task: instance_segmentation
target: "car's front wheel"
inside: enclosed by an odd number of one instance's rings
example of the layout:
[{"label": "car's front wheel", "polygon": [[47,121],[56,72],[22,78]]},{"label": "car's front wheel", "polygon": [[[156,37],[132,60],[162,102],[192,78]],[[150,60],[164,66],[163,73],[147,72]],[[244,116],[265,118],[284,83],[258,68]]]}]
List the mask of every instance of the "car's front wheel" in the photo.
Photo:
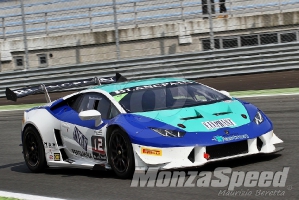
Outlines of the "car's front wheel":
[{"label": "car's front wheel", "polygon": [[33,172],[37,173],[42,171],[45,169],[46,165],[45,153],[43,143],[41,138],[38,132],[35,128],[30,126],[25,129],[23,136],[23,151],[25,162],[28,168]]},{"label": "car's front wheel", "polygon": [[128,178],[132,177],[133,174],[135,169],[135,164],[132,145],[130,140],[128,136],[125,132],[120,129],[116,129],[114,130],[113,130],[109,140],[108,160],[112,168],[118,177],[123,178]]}]

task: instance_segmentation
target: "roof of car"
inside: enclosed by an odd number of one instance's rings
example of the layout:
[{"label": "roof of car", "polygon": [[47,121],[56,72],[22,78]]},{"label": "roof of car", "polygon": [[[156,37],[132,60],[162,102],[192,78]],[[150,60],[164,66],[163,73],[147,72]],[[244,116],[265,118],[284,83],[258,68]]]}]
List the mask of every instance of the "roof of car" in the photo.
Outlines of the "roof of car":
[{"label": "roof of car", "polygon": [[105,85],[95,86],[89,89],[100,89],[110,93],[115,91],[133,87],[141,86],[150,85],[161,83],[171,82],[182,81],[186,81],[186,79],[180,78],[152,78],[154,79],[150,79],[138,80],[130,81],[115,83]]}]

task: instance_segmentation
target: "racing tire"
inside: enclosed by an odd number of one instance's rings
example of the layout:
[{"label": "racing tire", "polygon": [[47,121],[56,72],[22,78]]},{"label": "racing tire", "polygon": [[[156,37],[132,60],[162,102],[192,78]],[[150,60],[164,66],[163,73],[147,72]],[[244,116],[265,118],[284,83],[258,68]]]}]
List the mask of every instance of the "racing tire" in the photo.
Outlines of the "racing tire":
[{"label": "racing tire", "polygon": [[124,179],[131,178],[133,175],[135,168],[135,163],[132,145],[130,140],[128,136],[123,130],[119,129],[114,129],[116,130],[113,130],[111,135],[109,139],[108,146],[109,147],[108,152],[108,160],[111,167],[115,173],[118,177]]},{"label": "racing tire", "polygon": [[45,152],[42,140],[38,132],[35,128],[30,126],[31,127],[26,128],[24,132],[22,140],[23,146],[23,153],[25,162],[30,171],[37,173],[42,172],[46,167],[47,166],[45,156]]}]

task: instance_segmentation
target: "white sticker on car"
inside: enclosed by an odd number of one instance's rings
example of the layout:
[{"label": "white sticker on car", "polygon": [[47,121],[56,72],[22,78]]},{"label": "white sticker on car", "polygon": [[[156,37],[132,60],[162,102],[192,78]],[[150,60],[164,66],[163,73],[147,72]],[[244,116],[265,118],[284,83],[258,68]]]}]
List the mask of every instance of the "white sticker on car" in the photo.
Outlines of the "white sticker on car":
[{"label": "white sticker on car", "polygon": [[209,130],[221,128],[227,127],[231,127],[236,125],[231,119],[227,118],[228,119],[222,119],[213,121],[209,121],[203,122],[201,123]]}]

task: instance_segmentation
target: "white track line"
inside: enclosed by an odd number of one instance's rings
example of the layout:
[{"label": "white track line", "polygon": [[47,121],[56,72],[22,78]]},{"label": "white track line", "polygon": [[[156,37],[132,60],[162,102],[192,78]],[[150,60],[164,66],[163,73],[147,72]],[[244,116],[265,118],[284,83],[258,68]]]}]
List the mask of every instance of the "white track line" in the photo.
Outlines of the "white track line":
[{"label": "white track line", "polygon": [[239,98],[243,98],[258,97],[265,97],[280,96],[286,96],[299,95],[299,93],[283,93],[281,94],[266,94],[262,95],[264,94],[254,95],[247,95],[241,96],[243,95],[239,96],[235,96],[233,97]]},{"label": "white track line", "polygon": [[28,109],[13,109],[11,110],[0,110],[0,112],[4,112],[15,111],[23,111]]},{"label": "white track line", "polygon": [[2,191],[0,191],[0,197],[5,197],[16,198],[24,200],[66,200],[64,199],[48,197],[33,195],[25,194],[21,193],[17,193]]}]

